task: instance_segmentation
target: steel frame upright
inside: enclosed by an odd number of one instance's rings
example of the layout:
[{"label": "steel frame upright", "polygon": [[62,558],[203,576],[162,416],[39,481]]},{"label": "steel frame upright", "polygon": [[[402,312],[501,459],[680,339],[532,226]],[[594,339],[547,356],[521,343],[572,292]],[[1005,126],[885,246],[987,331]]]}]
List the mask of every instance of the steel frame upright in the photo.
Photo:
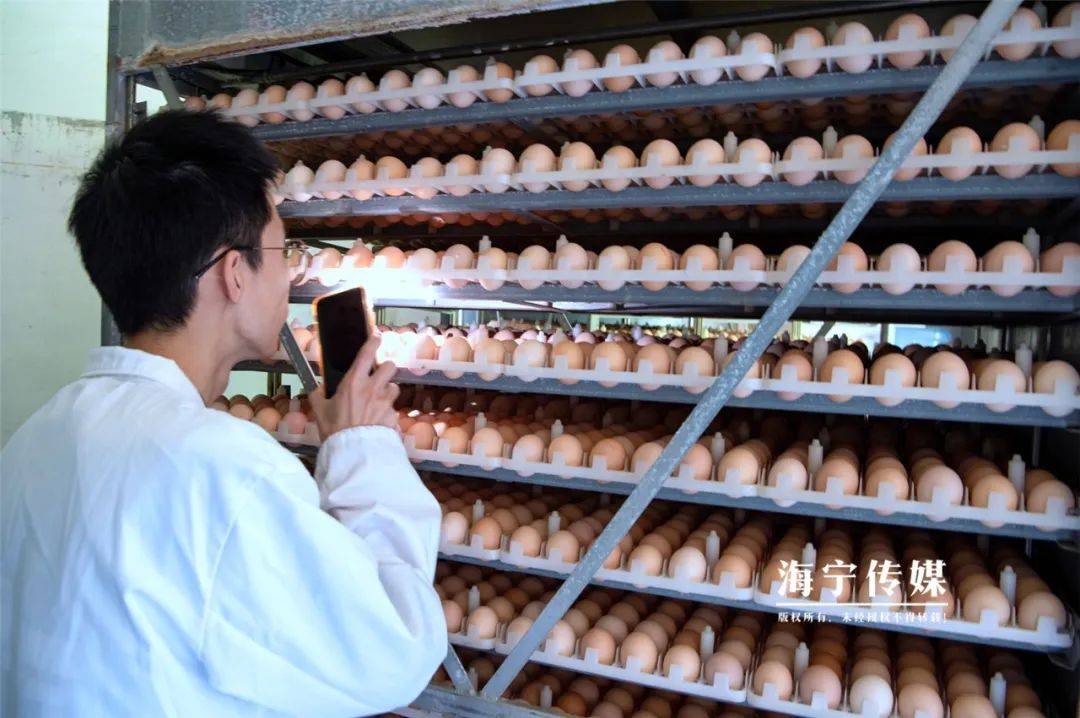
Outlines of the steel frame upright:
[{"label": "steel frame upright", "polygon": [[525,633],[481,690],[482,698],[493,699],[501,696],[558,620],[566,613],[605,559],[657,494],[664,479],[673,472],[682,456],[703,433],[730,397],[736,386],[810,290],[819,275],[889,184],[894,173],[937,118],[986,51],[992,38],[1004,25],[1020,4],[1020,0],[991,0],[974,27],[894,135],[893,142],[884,150],[867,175],[858,185],[814,245],[812,251],[766,311],[757,326],[672,438],[668,444]]}]

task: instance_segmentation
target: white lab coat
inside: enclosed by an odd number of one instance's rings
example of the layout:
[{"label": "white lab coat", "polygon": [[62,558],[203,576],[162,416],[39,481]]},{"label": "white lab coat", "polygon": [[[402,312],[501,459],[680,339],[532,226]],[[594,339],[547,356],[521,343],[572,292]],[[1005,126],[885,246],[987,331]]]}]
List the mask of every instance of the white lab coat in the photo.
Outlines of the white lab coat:
[{"label": "white lab coat", "polygon": [[376,713],[407,704],[420,693],[446,653],[446,626],[433,584],[441,509],[410,465],[399,437],[386,427],[360,427],[336,433],[320,449],[315,482],[300,461],[257,425],[205,407],[196,389],[173,361],[135,350],[111,347],[93,350],[85,376],[60,391],[13,436],[2,454],[2,506],[3,714],[13,716],[227,716],[268,715],[343,716]]}]

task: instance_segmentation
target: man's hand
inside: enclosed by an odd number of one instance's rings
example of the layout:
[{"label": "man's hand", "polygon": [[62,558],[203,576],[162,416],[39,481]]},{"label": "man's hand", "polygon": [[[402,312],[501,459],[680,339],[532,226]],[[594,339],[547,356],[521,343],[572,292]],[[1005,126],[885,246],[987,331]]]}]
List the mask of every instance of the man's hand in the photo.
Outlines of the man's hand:
[{"label": "man's hand", "polygon": [[324,441],[338,431],[360,426],[384,426],[394,429],[398,429],[398,415],[393,405],[399,394],[399,386],[390,382],[396,368],[392,362],[383,362],[371,373],[379,343],[378,337],[372,337],[364,345],[350,368],[343,377],[333,397],[327,400],[324,385],[320,385],[309,397],[320,435]]}]

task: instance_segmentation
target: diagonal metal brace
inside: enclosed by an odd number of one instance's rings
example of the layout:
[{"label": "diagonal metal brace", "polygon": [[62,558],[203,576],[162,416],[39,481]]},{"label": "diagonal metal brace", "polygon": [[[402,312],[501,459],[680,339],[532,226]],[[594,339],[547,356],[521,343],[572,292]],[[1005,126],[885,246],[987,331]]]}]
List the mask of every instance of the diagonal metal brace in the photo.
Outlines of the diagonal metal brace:
[{"label": "diagonal metal brace", "polygon": [[549,632],[583,590],[605,559],[658,492],[664,479],[672,474],[682,456],[702,434],[728,400],[736,386],[810,290],[818,276],[865,216],[891,181],[892,176],[933,123],[986,51],[993,36],[997,34],[1020,4],[1020,0],[992,0],[975,26],[896,133],[894,138],[824,231],[805,260],[763,315],[758,325],[672,438],[670,442],[546,606],[481,691],[483,697],[492,699],[500,696]]},{"label": "diagonal metal brace", "polygon": [[447,672],[451,680],[455,690],[459,693],[471,695],[475,695],[475,690],[462,662],[453,645],[448,644],[447,649],[447,654],[443,662],[443,666]]},{"label": "diagonal metal brace", "polygon": [[293,336],[290,326],[286,322],[279,333],[279,338],[289,360],[294,367],[300,380],[305,392],[309,393],[314,391],[319,385],[313,370]]},{"label": "diagonal metal brace", "polygon": [[169,110],[183,109],[184,103],[180,98],[174,82],[167,69],[161,65],[153,65],[151,69],[160,90],[164,94]]}]

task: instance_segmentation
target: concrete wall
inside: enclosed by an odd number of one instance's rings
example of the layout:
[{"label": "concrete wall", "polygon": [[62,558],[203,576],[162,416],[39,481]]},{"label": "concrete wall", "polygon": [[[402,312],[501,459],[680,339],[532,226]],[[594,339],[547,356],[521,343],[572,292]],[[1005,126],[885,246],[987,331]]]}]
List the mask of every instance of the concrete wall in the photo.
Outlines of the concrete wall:
[{"label": "concrete wall", "polygon": [[104,135],[107,22],[107,0],[3,0],[0,4],[0,254],[0,445],[56,390],[80,374],[89,348],[99,343],[100,302],[84,273],[64,222],[79,175],[100,148]]}]

